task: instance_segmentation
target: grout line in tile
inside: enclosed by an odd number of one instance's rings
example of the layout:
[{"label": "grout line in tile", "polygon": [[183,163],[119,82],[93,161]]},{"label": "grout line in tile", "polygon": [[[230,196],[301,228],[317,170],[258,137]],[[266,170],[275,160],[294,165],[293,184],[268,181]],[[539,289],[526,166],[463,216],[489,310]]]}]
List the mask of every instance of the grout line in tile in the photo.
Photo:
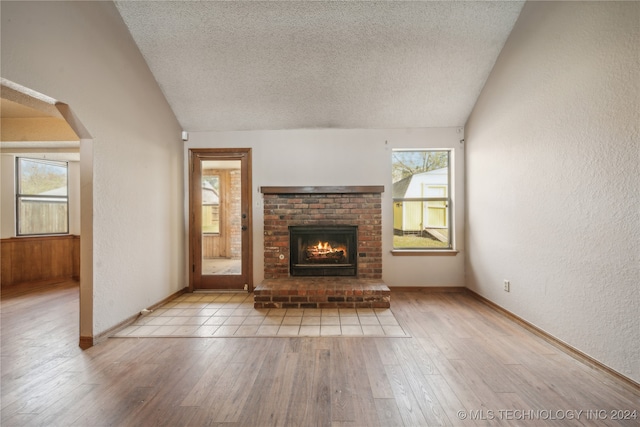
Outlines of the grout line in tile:
[{"label": "grout line in tile", "polygon": [[390,309],[253,309],[251,297],[238,298],[222,295],[217,297],[210,296],[186,297],[175,300],[155,310],[149,315],[139,319],[116,335],[120,337],[169,336],[192,336],[197,337],[220,336],[388,336],[399,337],[408,336]]}]

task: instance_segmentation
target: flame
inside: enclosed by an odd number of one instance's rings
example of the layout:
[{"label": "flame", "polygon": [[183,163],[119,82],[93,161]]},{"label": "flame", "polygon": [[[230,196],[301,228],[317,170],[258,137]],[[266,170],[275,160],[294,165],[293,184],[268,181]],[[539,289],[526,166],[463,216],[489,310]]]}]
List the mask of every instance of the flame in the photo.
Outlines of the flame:
[{"label": "flame", "polygon": [[316,247],[319,253],[326,253],[333,252],[331,245],[330,246],[328,242],[321,243],[323,242],[319,241],[317,246]]}]

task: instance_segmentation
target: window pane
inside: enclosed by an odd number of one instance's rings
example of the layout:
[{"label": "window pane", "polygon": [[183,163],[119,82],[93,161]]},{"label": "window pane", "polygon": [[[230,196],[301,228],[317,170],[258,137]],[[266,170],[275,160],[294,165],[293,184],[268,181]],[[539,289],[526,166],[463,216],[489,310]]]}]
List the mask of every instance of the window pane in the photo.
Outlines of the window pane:
[{"label": "window pane", "polygon": [[447,223],[448,213],[448,208],[445,202],[405,201],[403,202],[394,202],[394,248],[446,248],[450,246],[449,239],[449,231]]},{"label": "window pane", "polygon": [[68,190],[67,163],[23,158],[17,158],[17,235],[58,234],[68,234]]},{"label": "window pane", "polygon": [[23,195],[67,196],[67,163],[41,161],[21,158],[19,161],[19,184],[18,193]]},{"label": "window pane", "polygon": [[[449,155],[449,151],[393,151],[393,155],[392,169],[394,189],[393,197],[407,197],[403,191],[401,195],[396,193],[396,184],[402,182],[408,186],[411,181],[412,176],[419,175],[430,172],[431,183],[435,185],[437,181],[442,179],[443,175],[445,179],[444,185],[447,185],[446,179],[448,175]],[[427,195],[420,194],[412,197],[422,197]],[[433,177],[438,176],[438,180]],[[412,193],[416,193],[415,189]]]},{"label": "window pane", "polygon": [[35,197],[20,197],[18,200],[19,214],[18,235],[39,234],[64,234],[68,233],[68,208],[67,199],[59,200],[42,199]]},{"label": "window pane", "polygon": [[394,200],[393,214],[394,234],[394,248],[398,249],[443,248],[451,247],[450,241],[449,206],[449,151],[435,151],[423,150],[407,151],[393,151],[392,160],[392,196]]},{"label": "window pane", "polygon": [[217,175],[202,175],[202,232],[220,234],[220,216],[219,212],[220,208],[220,176],[216,174]]},{"label": "window pane", "polygon": [[202,229],[203,233],[220,233],[219,209],[219,205],[202,205]]}]

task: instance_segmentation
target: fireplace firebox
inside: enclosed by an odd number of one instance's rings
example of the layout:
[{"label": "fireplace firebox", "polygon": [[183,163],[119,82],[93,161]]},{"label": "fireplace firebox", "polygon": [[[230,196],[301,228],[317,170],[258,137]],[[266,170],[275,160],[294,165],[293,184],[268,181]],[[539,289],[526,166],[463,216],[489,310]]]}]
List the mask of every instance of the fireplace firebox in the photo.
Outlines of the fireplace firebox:
[{"label": "fireplace firebox", "polygon": [[357,276],[357,226],[289,226],[290,238],[290,276]]}]

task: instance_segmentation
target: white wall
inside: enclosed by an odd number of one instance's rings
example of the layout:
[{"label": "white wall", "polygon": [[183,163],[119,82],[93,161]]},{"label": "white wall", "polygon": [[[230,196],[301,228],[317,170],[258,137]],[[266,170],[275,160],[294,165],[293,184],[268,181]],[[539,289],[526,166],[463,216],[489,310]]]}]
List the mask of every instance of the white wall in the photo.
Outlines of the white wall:
[{"label": "white wall", "polygon": [[[185,154],[191,148],[231,148],[246,147],[252,149],[253,209],[253,221],[254,285],[258,285],[264,278],[263,221],[262,194],[257,190],[262,186],[321,186],[344,185],[384,185],[383,202],[383,280],[390,286],[464,286],[463,194],[464,146],[459,142],[463,137],[462,129],[445,128],[439,129],[383,130],[303,130],[190,133],[189,141],[185,145]],[[453,148],[455,161],[455,247],[461,252],[454,256],[391,256],[393,229],[391,189],[391,150],[395,148]],[[189,179],[185,174],[185,193]],[[185,155],[185,172],[187,168],[188,155]]]},{"label": "white wall", "polygon": [[[0,227],[0,238],[10,238],[16,236],[15,183],[15,169],[16,155],[3,153],[1,157],[0,178],[1,182],[0,201],[0,214],[1,218]],[[69,214],[69,234],[76,235],[80,235],[80,173],[78,161],[68,161],[68,192]],[[51,157],[46,154],[25,154],[20,157],[37,158],[46,158]],[[54,158],[65,157],[58,155],[54,155]]]},{"label": "white wall", "polygon": [[2,77],[68,104],[92,136],[91,159],[80,159],[93,164],[93,197],[88,208],[93,213],[93,332],[97,335],[150,305],[186,286],[184,260],[182,144],[179,125],[116,9],[112,2],[3,2],[2,7]]},{"label": "white wall", "polygon": [[[639,143],[640,103],[640,3],[589,2],[527,2],[466,125],[467,257],[466,271],[468,287],[556,337],[635,381],[640,381],[640,209],[640,147]],[[503,279],[511,280],[511,293],[503,292]]]}]

